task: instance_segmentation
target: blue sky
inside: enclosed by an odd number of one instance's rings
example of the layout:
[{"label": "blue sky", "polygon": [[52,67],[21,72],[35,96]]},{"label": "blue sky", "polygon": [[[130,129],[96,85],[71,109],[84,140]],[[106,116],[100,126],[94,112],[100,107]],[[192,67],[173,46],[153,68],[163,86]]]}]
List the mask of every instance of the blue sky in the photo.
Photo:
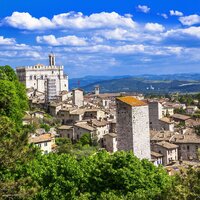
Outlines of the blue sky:
[{"label": "blue sky", "polygon": [[48,65],[48,55],[52,50],[56,56],[56,62],[65,66],[65,71],[71,77],[79,77],[87,75],[112,75],[159,74],[196,72],[200,74],[200,15],[199,11],[200,5],[200,0],[194,0],[187,1],[179,0],[154,0],[150,1],[144,0],[50,0],[31,0],[27,1],[17,0],[0,0],[0,65],[10,64],[13,67],[27,65],[32,65],[40,63]]}]

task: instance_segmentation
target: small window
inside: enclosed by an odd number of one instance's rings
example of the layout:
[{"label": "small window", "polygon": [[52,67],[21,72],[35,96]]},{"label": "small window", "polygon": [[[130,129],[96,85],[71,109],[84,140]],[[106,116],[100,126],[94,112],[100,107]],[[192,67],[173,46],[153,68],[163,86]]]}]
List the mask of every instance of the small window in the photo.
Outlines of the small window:
[{"label": "small window", "polygon": [[48,151],[46,150],[45,149],[44,154],[48,154]]},{"label": "small window", "polygon": [[41,144],[38,144],[38,147],[41,147]]},{"label": "small window", "polygon": [[68,134],[68,138],[70,138],[70,134]]},{"label": "small window", "polygon": [[32,76],[30,76],[30,80],[32,80]]},{"label": "small window", "polygon": [[188,145],[187,148],[188,152],[190,148],[189,147]]},{"label": "small window", "polygon": [[44,146],[47,146],[47,142],[46,143],[45,141]]},{"label": "small window", "polygon": [[54,74],[54,71],[52,71],[52,74]]},{"label": "small window", "polygon": [[79,135],[77,135],[77,139],[79,140]]}]

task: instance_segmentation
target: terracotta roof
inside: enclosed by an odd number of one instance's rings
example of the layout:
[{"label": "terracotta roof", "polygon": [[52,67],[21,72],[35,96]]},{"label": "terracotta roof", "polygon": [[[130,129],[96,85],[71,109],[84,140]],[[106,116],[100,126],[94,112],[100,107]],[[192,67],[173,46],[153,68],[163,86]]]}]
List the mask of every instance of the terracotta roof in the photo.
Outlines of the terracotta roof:
[{"label": "terracotta roof", "polygon": [[160,120],[161,121],[169,124],[173,124],[173,123],[170,118],[164,117],[158,120]]},{"label": "terracotta roof", "polygon": [[63,125],[57,128],[60,130],[67,130],[72,128],[74,126],[72,126]]},{"label": "terracotta roof", "polygon": [[118,97],[117,100],[118,100],[132,106],[143,106],[148,105],[146,103],[140,100],[138,100],[138,99],[131,96],[127,96],[123,97]]},{"label": "terracotta roof", "polygon": [[200,144],[200,136],[199,136],[195,134],[185,135],[187,134],[182,135],[183,134],[179,135],[175,135],[172,139],[171,142],[178,144]]},{"label": "terracotta roof", "polygon": [[156,143],[156,145],[161,146],[164,148],[169,149],[173,149],[178,148],[178,145],[173,144],[165,141],[160,141],[162,142]]},{"label": "terracotta roof", "polygon": [[29,138],[29,142],[32,143],[37,144],[38,143],[47,142],[52,140],[52,138],[51,134],[44,134],[37,136],[33,136]]},{"label": "terracotta roof", "polygon": [[171,137],[175,135],[175,133],[168,131],[150,131],[151,141],[155,142],[158,141],[168,141],[172,138]]},{"label": "terracotta roof", "polygon": [[190,116],[179,114],[176,114],[172,115],[173,118],[183,120],[187,120],[191,118]]},{"label": "terracotta roof", "polygon": [[159,158],[159,157],[163,157],[163,155],[159,153],[152,151],[151,152],[151,156]]},{"label": "terracotta roof", "polygon": [[70,115],[77,115],[84,114],[85,113],[85,109],[75,109],[77,110],[72,110],[70,113]]},{"label": "terracotta roof", "polygon": [[94,131],[94,129],[91,125],[90,127],[87,123],[77,123],[75,124],[74,125],[74,126],[79,127],[86,130],[93,131]]},{"label": "terracotta roof", "polygon": [[107,121],[103,120],[102,121],[95,119],[90,119],[92,120],[88,121],[88,125],[89,124],[93,126],[99,127],[106,126],[107,125]]}]

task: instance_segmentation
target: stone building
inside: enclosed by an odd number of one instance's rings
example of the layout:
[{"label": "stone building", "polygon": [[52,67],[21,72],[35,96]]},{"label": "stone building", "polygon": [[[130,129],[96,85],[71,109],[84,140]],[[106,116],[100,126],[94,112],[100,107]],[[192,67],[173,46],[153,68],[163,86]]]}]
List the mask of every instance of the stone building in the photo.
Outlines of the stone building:
[{"label": "stone building", "polygon": [[160,166],[158,165],[163,165],[163,155],[159,153],[152,151],[151,152],[151,161],[155,164],[153,165]]},{"label": "stone building", "polygon": [[45,93],[46,91],[45,85],[48,78],[49,79],[55,79],[56,85],[56,94],[59,95],[61,91],[68,91],[68,75],[67,77],[64,73],[64,67],[62,66],[56,66],[55,63],[55,56],[52,54],[50,54],[49,57],[49,66],[45,66],[41,64],[38,64],[34,66],[30,66],[18,67],[16,69],[17,75],[21,83],[22,81],[26,87],[27,88],[33,88],[38,91]]},{"label": "stone building", "polygon": [[99,119],[97,120],[101,119],[104,119],[106,116],[105,112],[103,110],[97,109],[87,109],[84,114],[84,119]]},{"label": "stone building", "polygon": [[191,117],[186,115],[178,114],[174,114],[172,117],[175,122],[181,122],[186,123],[187,120],[191,119]]},{"label": "stone building", "polygon": [[86,123],[88,122],[79,122],[75,124],[74,125],[74,140],[79,140],[84,134],[88,134],[88,132],[91,136],[92,139],[96,133],[94,128],[91,126]]},{"label": "stone building", "polygon": [[106,121],[102,119],[99,120],[95,119],[90,119],[88,122],[89,125],[93,127],[95,131],[95,135],[97,139],[97,140],[102,146],[103,142],[103,136],[109,132],[109,127],[107,121]]},{"label": "stone building", "polygon": [[116,152],[117,150],[117,134],[115,133],[108,133],[104,135],[103,138],[103,146],[107,151],[112,152]]},{"label": "stone building", "polygon": [[100,89],[99,85],[96,85],[94,89],[94,91],[95,95],[99,95],[100,93]]},{"label": "stone building", "polygon": [[161,141],[161,142],[156,143],[152,145],[152,149],[153,151],[163,155],[163,165],[167,165],[173,162],[178,160],[178,145],[173,144],[165,141]]},{"label": "stone building", "polygon": [[148,105],[142,101],[139,100],[131,96],[127,96],[123,97],[120,97],[116,98],[116,116],[117,144],[117,149],[119,150],[123,150],[127,151],[132,150],[135,155],[139,158],[141,159],[145,158],[150,160],[151,159],[150,150],[150,141],[149,118],[149,114]]},{"label": "stone building", "polygon": [[74,131],[73,126],[61,125],[63,126],[58,127],[57,132],[58,133],[60,137],[72,139],[71,140],[75,139],[74,138]]},{"label": "stone building", "polygon": [[81,89],[73,89],[72,92],[72,103],[73,105],[78,107],[78,108],[83,106],[84,104],[83,90]]},{"label": "stone building", "polygon": [[[164,108],[160,102],[156,101],[150,101],[149,103],[148,101],[149,107],[149,113],[150,129],[153,130],[165,130],[174,131],[174,123],[170,118],[164,117],[166,115],[162,112],[168,112]],[[170,112],[172,111],[169,110]],[[165,114],[167,115],[169,114]]]},{"label": "stone building", "polygon": [[53,151],[53,150],[55,146],[55,138],[50,134],[44,134],[40,135],[32,135],[29,139],[29,143],[32,143],[37,146],[41,149],[43,154],[47,154]]},{"label": "stone building", "polygon": [[174,135],[174,137],[170,141],[179,146],[179,159],[183,160],[192,161],[199,161],[199,157],[200,141],[200,136],[199,136],[194,133],[191,134],[187,135],[189,134]]},{"label": "stone building", "polygon": [[159,119],[163,118],[162,117],[162,106],[159,102],[155,101],[151,101],[153,102],[148,102],[149,106],[149,117],[150,125],[150,129],[160,130],[160,124]]}]

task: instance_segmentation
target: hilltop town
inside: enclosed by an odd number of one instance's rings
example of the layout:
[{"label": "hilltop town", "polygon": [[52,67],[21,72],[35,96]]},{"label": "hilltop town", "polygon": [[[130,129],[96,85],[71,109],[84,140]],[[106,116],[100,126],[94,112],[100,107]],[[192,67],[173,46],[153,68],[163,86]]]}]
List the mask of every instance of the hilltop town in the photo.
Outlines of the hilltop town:
[{"label": "hilltop town", "polygon": [[58,152],[60,148],[56,140],[68,139],[74,145],[87,134],[98,150],[104,149],[111,153],[122,150],[131,152],[140,159],[147,159],[156,165],[165,165],[170,175],[181,167],[190,165],[199,166],[200,148],[200,134],[199,130],[200,124],[200,119],[196,117],[199,113],[199,99],[193,99],[191,105],[181,102],[176,99],[177,94],[171,95],[171,97],[146,97],[142,94],[134,93],[101,93],[101,87],[96,85],[93,92],[89,93],[85,93],[81,88],[75,88],[69,92],[68,85],[68,76],[64,74],[64,66],[56,66],[55,55],[49,54],[49,66],[45,66],[41,64],[33,66],[17,67],[16,72],[19,79],[26,87],[30,105],[30,109],[23,118],[23,125],[29,128],[29,143],[33,143],[41,149],[44,155],[53,152]]}]

